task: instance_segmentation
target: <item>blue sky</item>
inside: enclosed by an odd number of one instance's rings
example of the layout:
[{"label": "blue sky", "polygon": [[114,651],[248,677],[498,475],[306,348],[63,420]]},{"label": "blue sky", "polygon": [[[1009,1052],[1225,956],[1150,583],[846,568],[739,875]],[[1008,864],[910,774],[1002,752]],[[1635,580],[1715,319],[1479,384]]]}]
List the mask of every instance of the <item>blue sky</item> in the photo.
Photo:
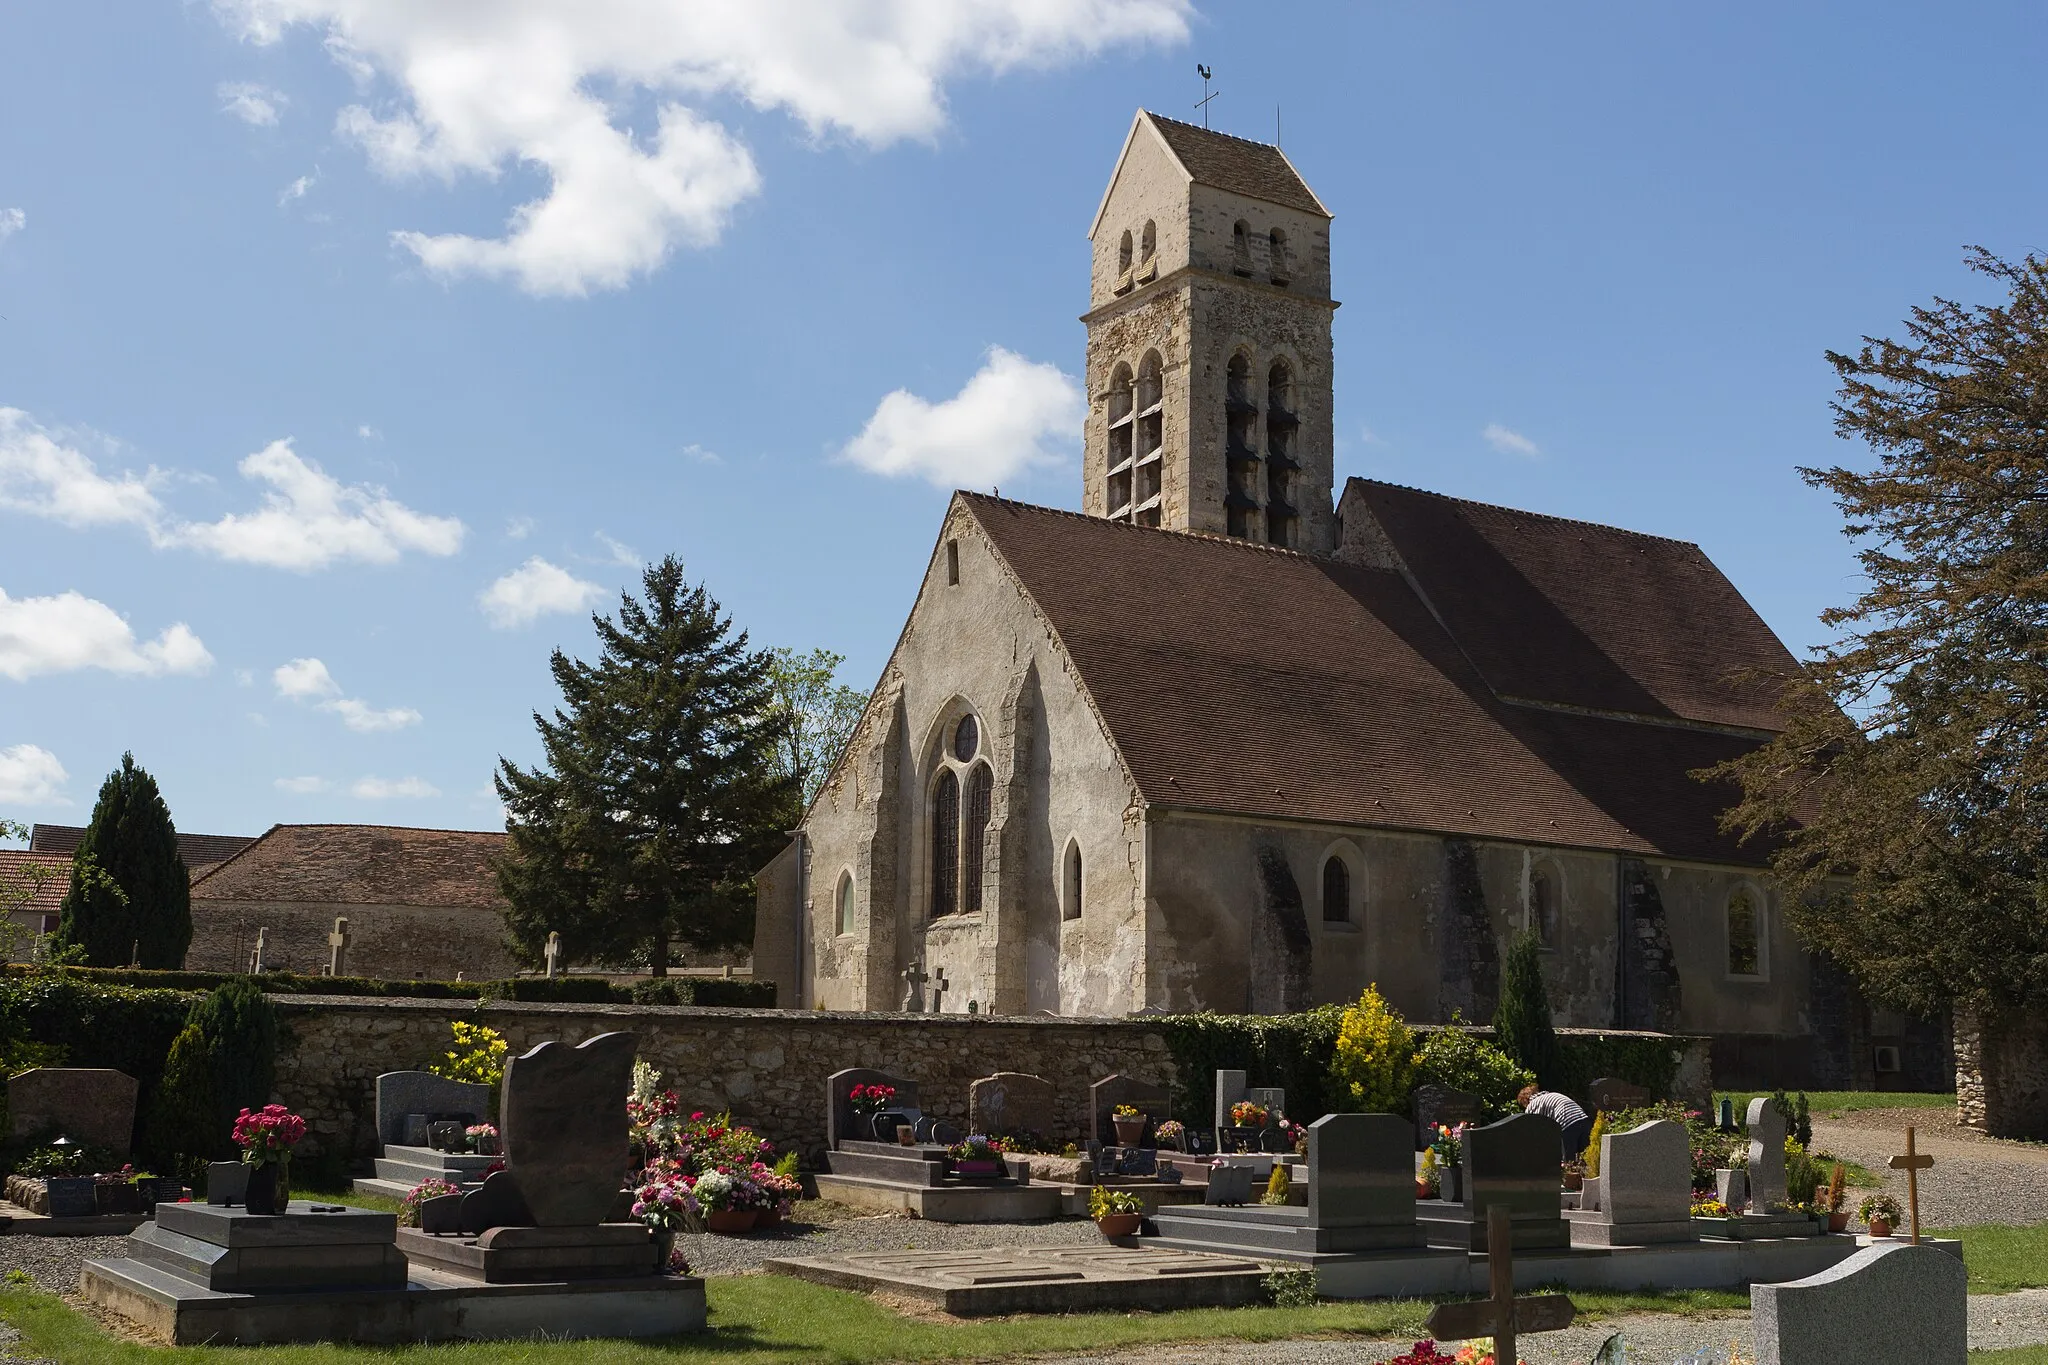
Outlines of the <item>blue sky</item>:
[{"label": "blue sky", "polygon": [[1204,5],[1162,0],[971,0],[923,11],[904,0],[589,0],[426,7],[404,0],[28,1],[0,9],[0,817],[79,822],[124,748],[156,773],[182,829],[237,833],[317,819],[489,828],[493,761],[535,754],[530,712],[552,705],[548,650],[589,650],[588,606],[612,603],[641,560],[674,551],[760,643],[832,647],[864,688],[884,664],[956,482],[1065,507],[1079,505],[1077,401],[1090,218],[1135,107],[1191,118],[1198,60],[1216,68],[1215,126],[1268,139],[1282,107],[1285,149],[1334,213],[1339,478],[1352,473],[1698,541],[1796,650],[1818,639],[1817,612],[1854,592],[1854,564],[1833,511],[1793,467],[1858,457],[1832,436],[1824,349],[1886,331],[1935,292],[1982,297],[1959,263],[1966,242],[2017,256],[2048,238],[2040,82],[2048,15],[2036,6]]}]

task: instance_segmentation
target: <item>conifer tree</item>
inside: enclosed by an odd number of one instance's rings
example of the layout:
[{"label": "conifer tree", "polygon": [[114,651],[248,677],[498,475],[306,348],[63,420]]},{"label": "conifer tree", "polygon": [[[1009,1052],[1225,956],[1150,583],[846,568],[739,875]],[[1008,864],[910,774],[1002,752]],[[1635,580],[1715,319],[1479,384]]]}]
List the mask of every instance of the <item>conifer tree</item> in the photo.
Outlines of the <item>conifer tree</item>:
[{"label": "conifer tree", "polygon": [[103,783],[90,822],[76,850],[69,888],[62,903],[54,948],[82,950],[86,966],[127,966],[133,961],[146,968],[178,970],[193,935],[188,871],[178,848],[175,827],[153,777],[125,752],[120,766]]},{"label": "conifer tree", "polygon": [[1537,1084],[1549,1090],[1565,1087],[1561,1050],[1552,1021],[1541,965],[1541,947],[1538,935],[1532,931],[1516,936],[1503,963],[1501,995],[1494,1022],[1496,1044],[1521,1066],[1535,1074]]},{"label": "conifer tree", "polygon": [[551,719],[535,714],[545,758],[532,769],[502,759],[495,785],[508,813],[508,851],[498,871],[514,948],[530,964],[540,961],[549,932],[560,932],[566,960],[644,966],[655,976],[666,975],[673,941],[704,949],[743,945],[751,939],[755,872],[781,848],[798,805],[798,780],[778,758],[788,720],[777,711],[768,652],[752,650],[703,587],[685,584],[681,562],[671,555],[644,572],[642,598],[623,595],[616,620],[594,616],[601,656],[589,664],[555,650],[550,667],[563,698]]}]

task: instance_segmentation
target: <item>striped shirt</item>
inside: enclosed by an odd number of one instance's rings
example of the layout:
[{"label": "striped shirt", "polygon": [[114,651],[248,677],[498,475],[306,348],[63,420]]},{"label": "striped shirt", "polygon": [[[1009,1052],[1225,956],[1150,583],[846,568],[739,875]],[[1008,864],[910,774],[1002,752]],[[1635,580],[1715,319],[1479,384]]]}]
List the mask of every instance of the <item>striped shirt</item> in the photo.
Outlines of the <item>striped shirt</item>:
[{"label": "striped shirt", "polygon": [[1526,1112],[1550,1117],[1563,1129],[1588,1119],[1586,1111],[1567,1095],[1559,1092],[1540,1091],[1526,1104]]}]

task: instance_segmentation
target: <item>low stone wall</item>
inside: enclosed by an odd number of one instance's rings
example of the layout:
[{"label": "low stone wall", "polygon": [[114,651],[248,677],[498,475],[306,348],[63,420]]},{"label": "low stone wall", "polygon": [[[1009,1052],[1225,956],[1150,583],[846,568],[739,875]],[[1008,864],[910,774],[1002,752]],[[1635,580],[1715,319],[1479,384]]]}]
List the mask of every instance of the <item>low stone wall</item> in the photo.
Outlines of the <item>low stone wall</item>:
[{"label": "low stone wall", "polygon": [[2030,1012],[2016,1010],[1985,1014],[1958,1006],[1953,1019],[1958,1125],[1984,1131],[1988,1136],[2039,1140],[2048,1137],[2048,1021]]},{"label": "low stone wall", "polygon": [[[375,1155],[374,1078],[383,1071],[418,1069],[448,1052],[454,1019],[484,1023],[503,1035],[514,1055],[550,1038],[573,1043],[607,1031],[634,1031],[640,1056],[655,1065],[689,1110],[730,1110],[779,1144],[795,1144],[814,1160],[825,1145],[825,1080],[833,1072],[856,1066],[881,1069],[918,1082],[923,1111],[964,1123],[970,1082],[1000,1070],[1040,1074],[1054,1086],[1056,1137],[1080,1137],[1088,1129],[1088,1085],[1119,1071],[1170,1088],[1179,1078],[1164,1035],[1144,1019],[1060,1018],[558,1004],[273,995],[284,1028],[276,1069],[276,1098],[309,1120],[308,1154]],[[1707,1039],[1691,1037],[1673,1089],[1687,1102],[1705,1106],[1711,1093]],[[1177,1116],[1206,1128],[1208,1114]]]}]

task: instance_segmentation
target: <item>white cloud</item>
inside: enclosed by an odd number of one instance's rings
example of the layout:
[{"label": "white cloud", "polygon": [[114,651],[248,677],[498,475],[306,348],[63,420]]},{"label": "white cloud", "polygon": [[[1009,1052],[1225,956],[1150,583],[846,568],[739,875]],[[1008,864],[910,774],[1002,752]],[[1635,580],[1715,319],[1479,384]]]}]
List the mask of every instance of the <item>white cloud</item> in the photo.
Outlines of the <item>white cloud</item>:
[{"label": "white cloud", "polygon": [[990,486],[1033,467],[1060,463],[1080,436],[1085,407],[1078,383],[1051,364],[1031,362],[1000,347],[991,347],[986,362],[955,397],[934,403],[899,389],[884,397],[861,433],[843,449],[844,458],[870,471],[891,476],[916,475],[941,488]]},{"label": "white cloud", "polygon": [[1497,452],[1531,458],[1539,456],[1541,452],[1537,444],[1527,437],[1498,423],[1490,423],[1481,432],[1482,438]]},{"label": "white cloud", "polygon": [[623,567],[639,570],[645,566],[645,561],[635,549],[602,532],[595,532],[594,536],[606,549],[608,557],[607,562]]},{"label": "white cloud", "polygon": [[317,172],[312,174],[299,176],[280,192],[278,203],[281,207],[304,197],[318,180]]},{"label": "white cloud", "polygon": [[411,777],[389,779],[368,776],[357,779],[350,787],[350,794],[360,799],[427,798],[440,796],[439,790],[421,778]]},{"label": "white cloud", "polygon": [[15,805],[69,805],[61,793],[69,775],[54,754],[36,745],[23,743],[0,750],[0,803]]},{"label": "white cloud", "polygon": [[722,457],[716,452],[708,449],[697,443],[689,443],[683,447],[681,453],[684,457],[701,463],[714,464],[723,464]]},{"label": "white cloud", "polygon": [[321,793],[329,789],[330,785],[325,778],[310,776],[286,777],[275,779],[273,786],[283,792],[300,795]]},{"label": "white cloud", "polygon": [[25,211],[18,207],[0,208],[0,242],[4,242],[9,237],[25,228],[26,218]]},{"label": "white cloud", "polygon": [[254,675],[252,670],[245,668],[236,668],[233,674],[236,684],[241,687],[251,687],[254,683]]},{"label": "white cloud", "polygon": [[521,567],[494,581],[479,597],[479,603],[491,626],[503,630],[529,625],[543,615],[580,612],[595,604],[604,594],[597,584],[579,579],[539,556],[531,557]]},{"label": "white cloud", "polygon": [[283,93],[259,83],[249,82],[222,82],[215,92],[222,102],[222,111],[254,126],[271,126],[277,124],[281,110],[290,102]]},{"label": "white cloud", "polygon": [[357,429],[358,438],[368,441],[382,440],[382,432],[377,428],[368,424],[360,424]]},{"label": "white cloud", "polygon": [[371,484],[345,485],[293,450],[290,439],[278,440],[239,461],[238,470],[245,478],[270,486],[258,511],[229,514],[212,523],[181,521],[156,496],[167,477],[153,467],[142,474],[103,475],[76,443],[83,438],[41,426],[20,409],[0,407],[0,508],[22,511],[75,527],[127,524],[142,528],[156,547],[187,546],[229,560],[309,572],[338,562],[391,563],[410,551],[445,557],[458,551],[466,530],[459,519],[418,513]]},{"label": "white cloud", "polygon": [[312,704],[318,709],[338,715],[349,729],[358,733],[382,733],[420,723],[423,718],[417,710],[405,707],[378,709],[361,700],[341,696],[341,687],[322,660],[306,656],[292,660],[273,670],[272,679],[279,696],[295,701]]},{"label": "white cloud", "polygon": [[421,514],[390,498],[384,489],[371,485],[344,485],[293,451],[290,439],[282,439],[243,459],[237,467],[244,477],[271,485],[260,511],[228,515],[215,522],[185,524],[166,533],[166,540],[199,548],[224,559],[303,571],[323,568],[337,561],[392,563],[409,550],[443,557],[458,551],[465,531],[459,519]]},{"label": "white cloud", "polygon": [[518,516],[508,518],[505,533],[507,539],[517,541],[525,539],[537,525],[532,517]]},{"label": "white cloud", "polygon": [[73,591],[49,597],[11,599],[0,589],[0,676],[23,682],[33,676],[96,668],[115,673],[144,676],[197,675],[207,672],[215,661],[196,635],[182,622],[166,628],[154,641],[139,644],[129,624],[108,605]]},{"label": "white cloud", "polygon": [[514,5],[433,5],[411,0],[213,0],[216,13],[244,38],[270,44],[295,24],[322,29],[330,55],[362,80],[386,77],[399,96],[380,113],[358,104],[341,110],[336,124],[385,175],[496,176],[515,165],[539,168],[550,180],[546,194],[514,209],[501,237],[399,231],[393,237],[434,273],[510,278],[530,294],[573,295],[619,287],[659,265],[674,248],[716,242],[736,207],[759,191],[760,174],[748,149],[699,107],[735,101],[792,115],[815,137],[846,136],[872,147],[936,135],[946,123],[944,84],[960,76],[1057,65],[1116,47],[1179,42],[1187,37],[1188,0],[853,0],[530,0]]}]

